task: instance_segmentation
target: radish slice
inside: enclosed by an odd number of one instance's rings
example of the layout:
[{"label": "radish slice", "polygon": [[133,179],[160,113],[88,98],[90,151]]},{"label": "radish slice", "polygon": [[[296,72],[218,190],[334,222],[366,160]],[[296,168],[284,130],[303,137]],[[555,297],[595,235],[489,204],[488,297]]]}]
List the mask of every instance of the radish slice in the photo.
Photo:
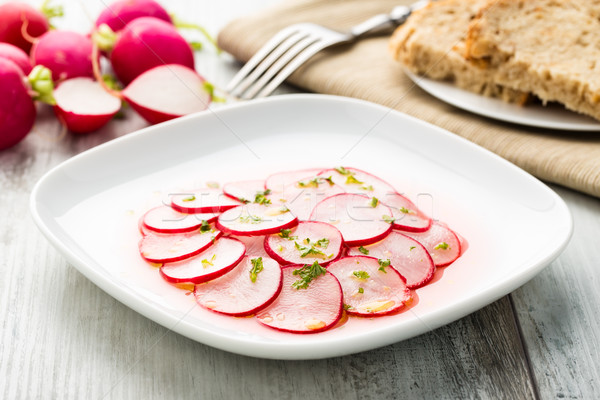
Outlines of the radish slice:
[{"label": "radish slice", "polygon": [[377,243],[358,248],[354,247],[349,249],[348,254],[352,256],[366,255],[384,260],[389,259],[394,268],[405,278],[408,288],[413,289],[423,286],[432,279],[435,271],[435,265],[428,252],[420,243],[413,239],[400,233],[393,231],[383,240]]},{"label": "radish slice", "polygon": [[272,303],[282,289],[282,273],[281,268],[277,262],[269,258],[260,258],[258,265],[262,266],[262,270],[254,275],[254,282],[252,272],[257,270],[253,262],[257,263],[258,258],[244,257],[240,263],[231,271],[221,277],[201,285],[197,285],[194,293],[197,301],[201,306],[216,312],[236,316],[245,316],[253,314]]},{"label": "radish slice", "polygon": [[191,214],[181,213],[168,206],[160,206],[150,210],[142,217],[144,227],[156,232],[163,233],[171,233],[169,234],[189,232],[197,229],[201,227],[203,223],[207,223],[214,222],[217,218],[219,214],[213,213]]},{"label": "radish slice", "polygon": [[277,261],[282,264],[299,264],[303,263],[312,264],[315,260],[324,265],[338,258],[341,253],[343,240],[341,234],[338,229],[331,225],[323,222],[308,221],[306,222],[300,222],[295,228],[265,237],[264,245],[265,249],[268,254]]},{"label": "radish slice", "polygon": [[392,266],[384,266],[375,258],[364,256],[352,256],[343,258],[330,264],[328,269],[339,281],[343,291],[344,307],[349,314],[364,316],[380,316],[394,312],[400,309],[411,300],[411,294],[405,283],[404,279]]},{"label": "radish slice", "polygon": [[229,238],[220,238],[210,247],[192,258],[180,262],[165,264],[161,267],[160,272],[164,279],[169,282],[176,283],[188,282],[195,283],[202,283],[218,277],[225,274],[234,268],[244,257],[245,247],[243,243],[237,240]]},{"label": "radish slice", "polygon": [[223,234],[219,231],[212,230],[205,232],[196,231],[192,233],[188,233],[169,235],[147,235],[142,238],[139,243],[139,249],[141,256],[149,262],[158,263],[163,263],[179,261],[191,257],[200,253],[212,245],[215,240]]},{"label": "radish slice", "polygon": [[171,196],[171,207],[177,211],[184,213],[213,213],[222,212],[240,205],[240,202],[234,200],[228,197],[219,189],[206,188],[184,193],[175,194]]},{"label": "radish slice", "polygon": [[264,235],[278,232],[282,229],[289,228],[298,224],[297,218],[285,207],[279,206],[270,206],[253,203],[233,208],[221,214],[218,218],[216,224],[219,229],[227,233],[244,236],[251,236]]},{"label": "radish slice", "polygon": [[344,193],[345,191],[341,186],[333,184],[323,178],[318,178],[313,176],[286,186],[282,192],[272,196],[272,201],[284,204],[288,207],[293,214],[297,216],[299,220],[309,220],[311,213],[318,203],[327,198],[336,194]]},{"label": "radish slice", "polygon": [[54,97],[56,101],[54,108],[55,113],[66,126],[70,130],[77,133],[88,133],[99,129],[110,121],[121,108],[121,100],[107,93],[99,83],[90,78],[81,77],[69,79],[61,83],[54,91]]},{"label": "radish slice", "polygon": [[426,248],[437,268],[447,266],[456,260],[459,256],[461,252],[461,244],[456,234],[446,226],[434,221],[429,230],[421,233],[409,232],[402,232],[406,235],[414,239],[420,243]]},{"label": "radish slice", "polygon": [[418,209],[416,205],[407,198],[397,193],[393,193],[380,200],[392,209],[393,228],[413,232],[424,232],[430,228],[432,220]]},{"label": "radish slice", "polygon": [[364,171],[354,168],[335,167],[337,168],[327,169],[318,174],[322,177],[330,177],[337,184],[343,187],[348,193],[359,193],[368,195],[370,197],[377,197],[380,201],[384,201],[388,194],[397,192],[394,187],[378,177]]},{"label": "radish slice", "polygon": [[250,180],[248,181],[229,182],[223,186],[223,192],[228,196],[244,203],[250,203],[261,200],[257,197],[257,195],[267,196],[269,192],[265,193],[265,185],[264,180]]},{"label": "radish slice", "polygon": [[121,92],[124,97],[139,114],[150,123],[154,124],[207,109],[211,101],[211,95],[204,86],[205,80],[192,69],[178,64],[168,64],[155,67],[141,74],[134,80]]},{"label": "radish slice", "polygon": [[252,258],[256,258],[261,257],[266,258],[270,258],[269,254],[265,251],[264,244],[265,240],[265,236],[239,236],[231,235],[230,237],[234,238],[243,242],[246,247],[246,255]]},{"label": "radish slice", "polygon": [[302,170],[298,170],[281,172],[273,174],[267,177],[265,184],[265,188],[270,189],[274,193],[280,193],[284,191],[284,187],[291,184],[295,183],[300,180],[307,179],[311,177],[315,177],[322,169],[304,169]]},{"label": "radish slice", "polygon": [[299,270],[302,265],[291,265],[282,268],[283,274],[283,281],[281,293],[269,307],[257,314],[259,322],[272,328],[283,331],[297,333],[314,333],[326,330],[334,325],[340,320],[342,313],[342,289],[336,278],[328,272],[313,279],[306,288],[297,289],[292,285],[299,280],[299,275],[294,275],[294,271]]},{"label": "radish slice", "polygon": [[314,209],[310,217],[311,220],[329,223],[333,225],[340,230],[345,241],[348,246],[357,246],[376,242],[388,235],[392,228],[391,223],[385,221],[384,216],[390,216],[391,212],[390,208],[377,201],[365,195],[357,194],[344,193],[332,196],[320,202]]}]

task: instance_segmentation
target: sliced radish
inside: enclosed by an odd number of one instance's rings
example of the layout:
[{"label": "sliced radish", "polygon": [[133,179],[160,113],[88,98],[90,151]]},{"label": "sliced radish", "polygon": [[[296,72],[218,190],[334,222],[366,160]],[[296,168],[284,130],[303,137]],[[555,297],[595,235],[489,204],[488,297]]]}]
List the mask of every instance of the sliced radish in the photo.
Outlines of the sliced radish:
[{"label": "sliced radish", "polygon": [[188,213],[213,213],[222,212],[240,205],[241,203],[228,197],[219,189],[205,188],[187,192],[189,193],[180,193],[171,195],[171,207],[179,212]]},{"label": "sliced radish", "polygon": [[385,199],[380,199],[383,203],[391,208],[392,212],[393,224],[393,228],[414,232],[424,232],[431,226],[432,220],[418,209],[416,205],[406,197],[396,193],[386,195]]},{"label": "sliced radish", "polygon": [[276,233],[283,229],[295,226],[298,222],[297,218],[284,206],[271,206],[253,203],[242,206],[236,207],[226,211],[219,216],[216,223],[218,229],[231,234],[245,236],[255,236]]},{"label": "sliced radish", "polygon": [[142,238],[139,243],[139,249],[141,256],[149,262],[158,263],[176,262],[191,257],[200,253],[213,244],[216,239],[223,234],[219,231],[212,230],[204,232],[196,231],[192,233],[186,233],[170,235],[147,235]]},{"label": "sliced radish", "polygon": [[461,246],[460,241],[455,233],[447,227],[435,221],[426,232],[419,233],[413,232],[401,232],[421,243],[426,248],[437,267],[442,267],[447,266],[456,260],[459,256],[461,252]]},{"label": "sliced radish", "polygon": [[315,177],[317,174],[323,170],[322,168],[318,169],[307,169],[288,171],[276,173],[268,176],[265,182],[265,188],[270,189],[274,193],[279,193],[283,192],[285,186],[293,184],[300,180],[307,179],[311,177]]},{"label": "sliced radish", "polygon": [[435,271],[435,266],[428,252],[420,243],[413,239],[400,233],[393,231],[383,240],[374,244],[361,247],[353,247],[349,249],[348,254],[353,256],[366,255],[384,260],[389,259],[394,268],[406,279],[407,286],[411,289],[414,289],[423,286],[431,280]]},{"label": "sliced radish", "polygon": [[142,217],[144,226],[153,231],[161,233],[180,233],[189,232],[198,229],[204,224],[214,222],[219,215],[215,213],[187,214],[179,212],[168,206],[160,206],[150,210]]},{"label": "sliced radish", "polygon": [[318,174],[322,177],[330,177],[337,184],[343,187],[348,193],[360,193],[368,195],[370,197],[376,197],[382,201],[386,198],[388,194],[398,192],[390,184],[379,178],[367,172],[354,168],[337,167],[325,170]]},{"label": "sliced radish", "polygon": [[253,202],[256,200],[261,201],[260,197],[257,198],[257,195],[262,195],[264,199],[263,202],[267,200],[268,191],[266,194],[265,191],[265,185],[264,180],[251,180],[247,181],[240,181],[227,183],[223,187],[223,192],[228,196],[244,203]]},{"label": "sliced radish", "polygon": [[380,316],[394,312],[402,308],[411,298],[411,294],[405,283],[404,279],[395,269],[380,262],[375,258],[364,256],[352,256],[343,258],[330,264],[328,269],[339,281],[343,291],[344,307],[349,314],[364,316]]},{"label": "sliced radish", "polygon": [[293,284],[301,278],[293,272],[300,270],[303,266],[299,265],[291,265],[282,268],[283,274],[283,281],[281,293],[269,307],[257,314],[257,318],[262,324],[278,330],[296,333],[314,333],[326,330],[334,325],[340,320],[342,313],[342,292],[340,284],[334,276],[328,272],[315,278],[309,283],[307,288],[295,288]]},{"label": "sliced radish", "polygon": [[338,229],[331,225],[326,223],[313,221],[301,222],[294,228],[275,234],[266,237],[264,246],[267,253],[281,264],[298,264],[305,263],[312,264],[315,260],[324,265],[338,258],[341,253],[343,240],[341,234]]},{"label": "sliced radish", "polygon": [[237,240],[229,238],[220,238],[211,246],[196,256],[179,262],[165,264],[161,267],[160,272],[164,279],[169,282],[176,283],[188,282],[195,283],[205,282],[225,274],[234,268],[243,258],[245,251],[245,247],[243,243]]},{"label": "sliced radish", "polygon": [[54,91],[54,97],[56,101],[54,108],[55,113],[66,126],[70,130],[77,133],[88,133],[99,129],[111,120],[121,107],[121,100],[109,94],[105,91],[99,83],[90,78],[81,77],[69,79],[61,83]]},{"label": "sliced radish", "polygon": [[178,64],[168,64],[155,67],[141,74],[134,80],[121,92],[123,96],[140,115],[150,123],[154,124],[207,109],[211,101],[211,95],[205,86],[205,80],[192,69]]},{"label": "sliced radish", "polygon": [[392,228],[391,223],[385,221],[384,216],[391,216],[391,209],[380,202],[365,195],[359,194],[342,193],[330,197],[320,202],[314,209],[310,217],[311,220],[325,222],[334,225],[341,232],[345,242],[349,246],[357,246],[376,242],[388,235]]},{"label": "sliced radish", "polygon": [[332,183],[323,178],[313,177],[306,178],[308,179],[298,181],[290,185],[287,185],[282,192],[271,196],[273,202],[284,204],[289,208],[291,212],[297,216],[299,220],[309,220],[311,213],[318,203],[327,198],[336,194],[344,193],[346,191],[340,186]]},{"label": "sliced radish", "polygon": [[[281,291],[282,283],[282,270],[277,262],[269,258],[260,258],[244,257],[240,263],[232,270],[226,274],[212,281],[196,286],[195,295],[197,302],[202,306],[213,311],[234,316],[244,316],[251,315],[269,305]],[[260,271],[256,272],[261,267]]]},{"label": "sliced radish", "polygon": [[262,257],[270,258],[269,254],[265,251],[264,244],[265,240],[265,236],[242,236],[230,235],[229,237],[239,240],[245,244],[246,248],[246,255],[252,258]]}]

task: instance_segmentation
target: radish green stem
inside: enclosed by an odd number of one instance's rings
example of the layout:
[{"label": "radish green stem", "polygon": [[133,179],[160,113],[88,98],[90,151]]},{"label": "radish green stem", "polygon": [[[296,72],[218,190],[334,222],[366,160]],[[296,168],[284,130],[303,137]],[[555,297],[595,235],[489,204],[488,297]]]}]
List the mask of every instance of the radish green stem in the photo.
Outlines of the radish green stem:
[{"label": "radish green stem", "polygon": [[109,26],[105,24],[101,24],[97,29],[93,31],[92,36],[92,41],[99,49],[103,51],[110,52],[113,48],[118,37],[117,33],[114,32]]},{"label": "radish green stem", "polygon": [[[186,22],[181,20],[176,16],[174,14],[170,14],[173,24],[176,28],[183,29],[189,29],[198,31],[214,46],[218,53],[221,53],[222,50],[219,47],[216,41],[205,28],[197,24],[191,23]],[[195,51],[199,49],[194,47],[198,45],[198,42],[193,42],[189,44],[191,44]]]},{"label": "radish green stem", "polygon": [[55,29],[51,22],[51,18],[60,17],[64,16],[64,9],[62,5],[52,5],[50,4],[52,0],[44,0],[40,8],[40,10],[46,17],[51,28]]},{"label": "radish green stem", "polygon": [[94,40],[92,43],[92,64],[94,77],[97,81],[107,93],[122,100],[124,100],[122,95],[119,91],[112,88],[110,86],[102,75],[101,72],[99,62],[99,48],[96,42]]},{"label": "radish green stem", "polygon": [[52,105],[56,104],[53,94],[54,86],[51,72],[48,68],[38,65],[33,68],[27,79],[32,89],[35,93],[32,99]]}]

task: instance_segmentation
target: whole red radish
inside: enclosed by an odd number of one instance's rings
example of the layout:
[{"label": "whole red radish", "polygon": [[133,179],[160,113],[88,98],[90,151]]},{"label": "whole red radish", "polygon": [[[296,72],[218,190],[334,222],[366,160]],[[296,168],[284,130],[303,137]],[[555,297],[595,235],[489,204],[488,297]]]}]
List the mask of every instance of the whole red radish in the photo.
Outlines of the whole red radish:
[{"label": "whole red radish", "polygon": [[30,73],[32,69],[32,66],[28,54],[26,53],[20,48],[9,43],[0,43],[0,58],[5,58],[10,60],[14,62],[23,72],[26,75]]},{"label": "whole red radish", "polygon": [[160,4],[153,0],[118,0],[106,7],[96,20],[95,25],[97,28],[104,24],[108,25],[114,32],[118,32],[124,28],[126,24],[140,17],[153,17],[167,22],[172,24],[172,20],[168,13]]},{"label": "whole red radish", "polygon": [[142,73],[154,67],[166,64],[179,64],[194,69],[194,58],[192,49],[186,41],[177,31],[174,26],[162,20],[150,17],[140,17],[127,24],[124,29],[120,31],[110,54],[110,60],[115,74],[123,84],[127,85]]},{"label": "whole red radish", "polygon": [[90,38],[76,32],[68,31],[52,30],[44,34],[34,45],[31,52],[31,58],[34,65],[42,65],[51,70],[53,80],[58,81],[78,77],[93,77],[92,52],[92,42]]},{"label": "whole red radish", "polygon": [[4,149],[12,146],[18,143],[28,134],[32,127],[36,116],[36,108],[29,92],[30,88],[27,86],[24,75],[20,68],[13,62],[7,59],[0,58],[0,149]]},{"label": "whole red radish", "polygon": [[27,23],[26,30],[27,34],[31,37],[38,37],[48,31],[49,25],[47,17],[40,11],[27,4],[15,2],[10,2],[0,5],[0,42],[10,43],[29,53],[32,43],[25,38],[22,31],[24,23]]}]

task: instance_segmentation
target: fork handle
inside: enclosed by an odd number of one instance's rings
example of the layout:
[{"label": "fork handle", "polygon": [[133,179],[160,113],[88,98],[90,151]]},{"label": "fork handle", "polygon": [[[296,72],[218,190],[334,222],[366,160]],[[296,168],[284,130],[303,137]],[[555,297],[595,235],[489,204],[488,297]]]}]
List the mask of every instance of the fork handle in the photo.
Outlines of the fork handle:
[{"label": "fork handle", "polygon": [[410,6],[397,6],[388,14],[379,14],[351,28],[350,33],[353,37],[355,39],[368,35],[382,33],[404,23],[411,14],[414,11],[426,5],[430,1],[424,0],[415,3]]}]

